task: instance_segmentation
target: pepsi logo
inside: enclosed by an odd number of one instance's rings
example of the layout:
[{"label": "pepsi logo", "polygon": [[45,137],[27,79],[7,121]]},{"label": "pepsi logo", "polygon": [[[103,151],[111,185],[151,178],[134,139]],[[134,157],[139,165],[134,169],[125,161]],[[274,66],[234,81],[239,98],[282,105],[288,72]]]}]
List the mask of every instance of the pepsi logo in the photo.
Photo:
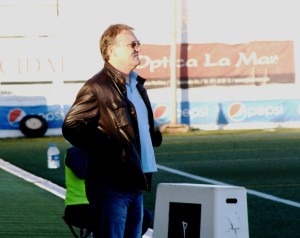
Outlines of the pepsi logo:
[{"label": "pepsi logo", "polygon": [[156,106],[153,111],[154,119],[157,123],[161,124],[165,124],[169,122],[170,120],[170,111],[168,106],[164,104],[160,104]]},{"label": "pepsi logo", "polygon": [[23,110],[18,108],[13,108],[15,109],[10,110],[8,114],[8,118],[7,118],[10,125],[17,128],[19,127],[19,124],[22,119],[26,114]]},{"label": "pepsi logo", "polygon": [[231,103],[228,109],[228,115],[231,120],[237,122],[243,121],[247,116],[247,109],[245,105],[239,102]]}]

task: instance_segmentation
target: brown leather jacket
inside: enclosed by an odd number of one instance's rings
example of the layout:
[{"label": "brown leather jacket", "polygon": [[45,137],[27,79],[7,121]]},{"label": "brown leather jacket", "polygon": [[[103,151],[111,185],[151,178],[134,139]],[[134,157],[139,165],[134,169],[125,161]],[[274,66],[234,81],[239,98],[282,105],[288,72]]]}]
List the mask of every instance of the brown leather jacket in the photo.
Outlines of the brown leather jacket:
[{"label": "brown leather jacket", "polygon": [[[145,175],[142,170],[140,155],[140,143],[137,124],[137,118],[135,109],[132,103],[126,98],[126,89],[125,80],[121,73],[106,61],[103,69],[85,83],[78,93],[76,99],[65,118],[62,128],[63,136],[73,145],[83,150],[89,155],[88,174],[87,180],[90,178],[95,184],[124,187],[140,188],[146,190],[150,190],[149,184],[151,181],[147,180]],[[146,91],[143,85],[146,80],[138,76],[138,81],[137,88],[147,107],[150,132],[153,146],[159,146],[162,141],[162,136],[159,130],[154,130],[154,120],[150,102]]]}]

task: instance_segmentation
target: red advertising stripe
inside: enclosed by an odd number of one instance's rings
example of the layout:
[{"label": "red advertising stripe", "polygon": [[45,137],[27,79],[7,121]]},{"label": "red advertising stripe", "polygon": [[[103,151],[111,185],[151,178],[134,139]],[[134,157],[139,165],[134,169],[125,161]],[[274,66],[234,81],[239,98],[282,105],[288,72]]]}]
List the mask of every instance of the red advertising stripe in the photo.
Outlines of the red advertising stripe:
[{"label": "red advertising stripe", "polygon": [[[210,79],[211,84],[215,84],[213,79],[231,79],[220,82],[231,84],[238,84],[242,83],[246,84],[253,82],[248,78],[267,78],[266,83],[294,83],[295,79],[294,56],[293,41],[259,41],[233,45],[220,43],[200,44],[182,44],[177,46],[177,78],[184,79]],[[170,75],[170,46],[162,45],[143,45],[140,54],[141,64],[137,70],[140,74],[149,79],[169,79]]]}]

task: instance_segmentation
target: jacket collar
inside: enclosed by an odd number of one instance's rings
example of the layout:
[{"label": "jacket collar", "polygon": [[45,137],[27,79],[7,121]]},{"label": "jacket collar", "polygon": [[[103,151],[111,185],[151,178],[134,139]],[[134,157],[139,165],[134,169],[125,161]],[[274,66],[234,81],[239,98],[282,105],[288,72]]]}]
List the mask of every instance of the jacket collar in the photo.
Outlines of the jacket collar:
[{"label": "jacket collar", "polygon": [[[122,73],[114,67],[108,62],[105,62],[104,67],[106,71],[112,79],[118,85],[122,87],[126,87],[125,86],[126,79],[124,77],[123,73]],[[138,83],[144,85],[146,79],[145,79],[138,75],[137,78]]]},{"label": "jacket collar", "polygon": [[124,76],[123,73],[122,73],[114,67],[108,62],[105,62],[104,67],[106,71],[111,77],[115,82],[115,83],[123,85],[125,85],[125,81],[126,81]]},{"label": "jacket collar", "polygon": [[144,85],[145,82],[147,80],[138,75],[137,80],[140,84]]}]

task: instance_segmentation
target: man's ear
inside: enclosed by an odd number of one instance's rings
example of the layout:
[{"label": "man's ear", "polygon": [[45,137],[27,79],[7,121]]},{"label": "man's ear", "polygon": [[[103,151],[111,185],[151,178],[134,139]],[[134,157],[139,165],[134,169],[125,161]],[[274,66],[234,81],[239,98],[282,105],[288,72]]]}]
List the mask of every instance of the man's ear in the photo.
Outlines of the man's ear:
[{"label": "man's ear", "polygon": [[109,56],[110,59],[111,57],[111,56],[115,54],[115,47],[113,45],[109,45],[107,51],[107,52]]}]

